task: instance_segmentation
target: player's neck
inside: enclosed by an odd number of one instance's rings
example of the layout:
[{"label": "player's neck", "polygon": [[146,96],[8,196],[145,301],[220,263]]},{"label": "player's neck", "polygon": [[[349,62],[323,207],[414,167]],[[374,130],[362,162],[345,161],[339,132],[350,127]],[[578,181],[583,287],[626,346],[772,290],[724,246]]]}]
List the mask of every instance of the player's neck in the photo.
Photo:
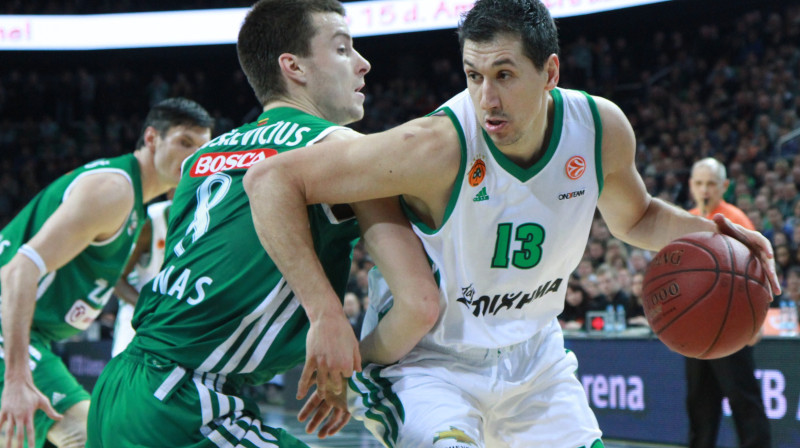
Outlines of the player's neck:
[{"label": "player's neck", "polygon": [[142,195],[143,203],[146,203],[155,198],[167,192],[173,185],[168,185],[161,180],[155,168],[154,161],[151,153],[144,148],[140,148],[133,152],[139,164],[141,180]]},{"label": "player's neck", "polygon": [[511,144],[497,147],[502,153],[520,167],[526,169],[532,166],[542,158],[549,146],[553,128],[553,120],[554,110],[552,100],[548,100],[546,117],[542,120],[535,120],[528,129],[524,130],[518,140]]},{"label": "player's neck", "polygon": [[269,110],[283,107],[287,107],[296,109],[314,116],[326,119],[319,108],[311,101],[304,97],[298,96],[288,98],[284,98],[267,103],[262,110],[265,112]]}]

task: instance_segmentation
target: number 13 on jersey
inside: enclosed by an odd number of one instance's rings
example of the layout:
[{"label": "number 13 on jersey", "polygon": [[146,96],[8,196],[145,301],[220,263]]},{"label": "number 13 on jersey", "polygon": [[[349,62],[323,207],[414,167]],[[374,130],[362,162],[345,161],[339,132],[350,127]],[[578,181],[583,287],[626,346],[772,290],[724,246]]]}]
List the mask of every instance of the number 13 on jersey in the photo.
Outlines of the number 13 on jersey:
[{"label": "number 13 on jersey", "polygon": [[[534,223],[526,223],[518,225],[515,232],[513,223],[499,223],[497,229],[495,248],[491,264],[491,268],[500,268],[507,269],[510,263],[515,267],[521,269],[529,269],[535,267],[542,260],[542,246],[545,236],[545,230],[541,225]],[[511,252],[512,240],[512,234],[514,247],[520,247]]]}]

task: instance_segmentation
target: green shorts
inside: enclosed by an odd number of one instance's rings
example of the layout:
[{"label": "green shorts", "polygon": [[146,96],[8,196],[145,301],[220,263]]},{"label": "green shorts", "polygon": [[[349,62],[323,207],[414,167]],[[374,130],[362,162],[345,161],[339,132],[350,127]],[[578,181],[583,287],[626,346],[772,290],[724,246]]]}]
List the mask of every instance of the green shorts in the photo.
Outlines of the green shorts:
[{"label": "green shorts", "polygon": [[281,429],[268,427],[262,424],[258,408],[254,401],[239,396],[239,385],[232,384],[221,375],[188,372],[176,364],[160,356],[129,346],[126,350],[110,361],[103,371],[94,387],[88,421],[88,448],[113,447],[182,447],[203,448],[242,447],[261,448],[266,447],[309,448],[306,444],[298,440]]},{"label": "green shorts", "polygon": [[[30,360],[34,384],[49,400],[56,411],[62,414],[78,402],[90,399],[90,395],[68,370],[60,357],[53,353],[48,343],[39,342],[32,339],[29,349]],[[45,445],[47,433],[56,421],[51,419],[41,410],[37,410],[34,415],[34,424],[36,436],[36,448],[40,448]],[[4,379],[5,365],[2,351],[0,351],[0,394],[4,387]],[[27,440],[24,445],[27,447]]]}]

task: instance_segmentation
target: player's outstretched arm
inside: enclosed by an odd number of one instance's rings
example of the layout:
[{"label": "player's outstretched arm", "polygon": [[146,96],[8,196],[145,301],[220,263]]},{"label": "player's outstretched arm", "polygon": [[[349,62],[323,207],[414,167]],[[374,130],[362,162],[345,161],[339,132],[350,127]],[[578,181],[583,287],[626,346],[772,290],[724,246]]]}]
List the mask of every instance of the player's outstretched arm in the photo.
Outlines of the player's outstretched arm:
[{"label": "player's outstretched arm", "polygon": [[15,446],[23,446],[23,435],[27,433],[28,446],[35,446],[35,436],[33,417],[36,410],[41,409],[53,420],[59,420],[63,417],[55,411],[48,400],[34,385],[31,371],[28,364],[29,358],[28,351],[30,328],[35,304],[37,283],[41,275],[40,268],[29,256],[18,254],[0,270],[0,281],[3,287],[2,313],[4,361],[5,365],[4,386],[0,403],[0,429],[6,429],[5,448],[11,448],[13,439],[17,441]]},{"label": "player's outstretched arm", "polygon": [[393,295],[393,305],[373,331],[362,339],[360,347],[363,361],[386,365],[396,362],[410,351],[435,324],[439,316],[439,290],[421,243],[412,230],[400,207],[398,198],[387,198],[353,204],[363,233],[365,246],[383,275]]},{"label": "player's outstretched arm", "polygon": [[361,366],[357,343],[338,299],[333,292],[313,249],[306,206],[317,203],[340,204],[394,196],[404,193],[420,197],[442,189],[435,186],[437,182],[446,183],[445,165],[436,162],[441,158],[443,143],[438,140],[439,127],[446,126],[448,138],[459,140],[447,118],[419,119],[383,133],[352,139],[342,132],[336,132],[327,137],[323,143],[271,157],[251,167],[245,175],[244,186],[249,197],[255,228],[263,245],[294,291],[311,321],[305,366],[298,388],[298,397],[302,398],[307,393],[315,371],[319,390],[326,391],[330,381],[334,391],[341,391],[345,379]]},{"label": "player's outstretched arm", "polygon": [[[275,170],[262,173],[265,161],[250,167],[244,178],[244,186],[249,198],[255,229],[263,246],[294,292],[309,319],[310,325],[306,341],[306,359],[298,385],[297,398],[303,399],[315,380],[319,391],[342,392],[353,371],[361,371],[361,361],[357,340],[343,311],[341,303],[326,276],[314,249],[303,189],[296,168]],[[350,140],[359,136],[356,132],[336,131],[325,139]],[[309,152],[313,147],[289,152]]]},{"label": "player's outstretched arm", "polygon": [[603,123],[602,161],[604,181],[604,188],[597,205],[614,236],[630,244],[643,248],[657,251],[673,240],[688,233],[703,231],[719,231],[730,235],[746,244],[757,254],[769,271],[773,292],[780,291],[771,251],[765,238],[756,232],[743,229],[735,235],[730,233],[710,220],[693,215],[671,204],[650,196],[635,166],[635,138],[630,124],[624,114],[616,105],[605,99],[595,97]]},{"label": "player's outstretched arm", "polygon": [[56,413],[48,401],[34,385],[29,365],[28,347],[30,342],[30,328],[36,304],[36,292],[39,279],[47,273],[56,270],[70,261],[93,241],[107,238],[114,234],[126,221],[133,205],[133,188],[123,176],[115,174],[93,174],[77,182],[68,197],[50,217],[39,231],[14,258],[0,270],[0,280],[3,286],[2,315],[5,380],[0,409],[0,427],[7,423],[7,444],[13,437],[21,442],[26,431],[29,446],[34,446],[33,414],[38,409],[42,409],[52,419],[61,419],[60,414]]}]

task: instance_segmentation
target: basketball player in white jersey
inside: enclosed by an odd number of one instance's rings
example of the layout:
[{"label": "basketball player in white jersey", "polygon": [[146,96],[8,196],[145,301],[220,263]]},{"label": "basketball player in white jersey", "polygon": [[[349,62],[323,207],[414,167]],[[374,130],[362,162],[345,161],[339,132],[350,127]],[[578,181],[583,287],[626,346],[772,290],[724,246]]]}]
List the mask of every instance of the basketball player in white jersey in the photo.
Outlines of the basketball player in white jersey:
[{"label": "basketball player in white jersey", "polygon": [[[557,87],[560,67],[556,26],[540,0],[478,0],[458,28],[468,88],[430,115],[388,131],[343,143],[320,144],[308,150],[276,156],[251,168],[245,179],[258,232],[273,259],[287,259],[300,273],[315,260],[299,260],[296,247],[308,238],[306,204],[347,202],[400,195],[409,220],[429,255],[440,289],[440,317],[434,328],[417,343],[389,320],[398,307],[374,296],[370,301],[384,316],[374,329],[362,328],[374,341],[361,346],[363,360],[371,363],[351,380],[348,395],[350,410],[387,447],[429,447],[602,448],[601,432],[575,374],[577,359],[564,350],[563,337],[556,318],[563,307],[568,278],[582,257],[596,206],[617,239],[654,251],[680,236],[693,231],[725,231],[749,243],[769,269],[773,291],[779,291],[769,243],[760,235],[723,221],[698,218],[649,195],[634,165],[635,139],[630,123],[618,107],[606,99]],[[300,415],[301,419],[317,411],[306,429],[312,430],[322,423],[319,410],[342,402],[324,391],[311,397]],[[320,427],[320,436],[329,435],[330,424]],[[376,259],[379,268],[392,260]]]},{"label": "basketball player in white jersey", "polygon": [[[158,274],[165,255],[165,245],[168,223],[168,211],[172,200],[166,200],[147,205],[147,220],[127,266],[116,285],[114,292],[119,299],[119,306],[115,321],[112,350],[112,357],[122,352],[135,335],[135,331],[130,324],[141,287],[148,282]],[[167,194],[171,197],[172,190]]]}]

